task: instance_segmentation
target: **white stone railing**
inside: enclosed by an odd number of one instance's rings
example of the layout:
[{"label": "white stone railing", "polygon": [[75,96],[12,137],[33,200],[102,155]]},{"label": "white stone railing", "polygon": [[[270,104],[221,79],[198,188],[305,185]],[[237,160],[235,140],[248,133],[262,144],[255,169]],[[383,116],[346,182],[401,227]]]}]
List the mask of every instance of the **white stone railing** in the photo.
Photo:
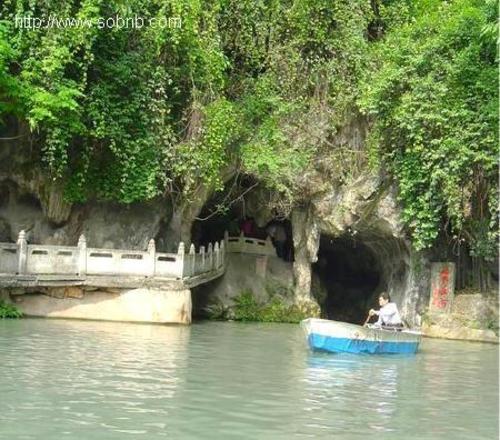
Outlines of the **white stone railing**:
[{"label": "white stone railing", "polygon": [[18,238],[17,244],[9,243],[0,243],[0,273],[24,275],[32,274],[75,275],[83,276],[88,275],[116,275],[158,277],[181,279],[192,277],[221,269],[225,264],[225,241],[209,245],[207,250],[202,246],[197,254],[192,244],[187,254],[185,250],[184,243],[180,243],[177,253],[164,253],[156,252],[154,240],[150,240],[146,251],[88,248],[83,234],[80,238],[77,246],[39,245],[28,244],[25,235],[25,231],[21,231]]},{"label": "white stone railing", "polygon": [[42,245],[28,244],[25,232],[21,230],[17,243],[0,243],[0,273],[21,275],[30,274],[74,275],[111,275],[157,277],[184,279],[219,270],[226,264],[226,252],[276,256],[276,252],[270,238],[263,240],[242,236],[230,238],[226,232],[223,240],[207,247],[201,246],[197,253],[193,244],[186,253],[184,243],[180,243],[177,253],[166,253],[156,252],[154,239],[150,240],[146,251],[93,248],[87,247],[85,236],[81,235],[77,246]]},{"label": "white stone railing", "polygon": [[227,251],[230,253],[240,253],[261,255],[276,256],[276,251],[269,236],[266,240],[247,237],[245,237],[242,232],[239,237],[229,237],[226,231],[224,240],[227,246]]}]

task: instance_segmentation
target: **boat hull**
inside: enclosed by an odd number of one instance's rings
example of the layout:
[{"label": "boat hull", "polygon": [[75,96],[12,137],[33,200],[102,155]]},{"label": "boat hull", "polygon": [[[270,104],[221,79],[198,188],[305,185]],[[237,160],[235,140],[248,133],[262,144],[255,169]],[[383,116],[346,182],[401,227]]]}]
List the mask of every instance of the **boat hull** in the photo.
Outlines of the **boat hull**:
[{"label": "boat hull", "polygon": [[301,322],[302,327],[306,333],[308,343],[311,349],[339,353],[395,354],[413,354],[417,352],[421,339],[421,333],[407,330],[398,331],[364,327],[352,324],[334,321],[310,318]]}]

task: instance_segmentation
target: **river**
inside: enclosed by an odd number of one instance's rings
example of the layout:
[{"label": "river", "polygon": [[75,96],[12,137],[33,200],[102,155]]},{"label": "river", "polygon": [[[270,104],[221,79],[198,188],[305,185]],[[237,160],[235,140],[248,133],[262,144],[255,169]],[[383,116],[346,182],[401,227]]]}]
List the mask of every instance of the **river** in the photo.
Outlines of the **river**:
[{"label": "river", "polygon": [[0,321],[0,439],[191,439],[445,439],[498,439],[499,402],[498,371],[499,347],[490,344],[424,339],[419,353],[414,356],[335,355],[309,352],[299,325],[201,322],[188,327],[62,320],[24,319]]}]

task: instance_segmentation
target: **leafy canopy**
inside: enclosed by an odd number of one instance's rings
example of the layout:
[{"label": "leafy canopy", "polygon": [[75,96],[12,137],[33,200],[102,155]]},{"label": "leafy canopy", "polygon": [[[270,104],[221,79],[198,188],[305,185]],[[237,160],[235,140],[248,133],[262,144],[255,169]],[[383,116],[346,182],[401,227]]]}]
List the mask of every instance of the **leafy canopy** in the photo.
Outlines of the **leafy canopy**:
[{"label": "leafy canopy", "polygon": [[416,2],[406,21],[388,32],[382,40],[373,46],[372,65],[362,84],[363,95],[360,101],[362,108],[373,117],[373,129],[371,133],[371,158],[385,164],[396,178],[405,221],[411,229],[416,247],[420,249],[429,247],[447,221],[458,240],[462,237],[472,245],[472,251],[488,258],[494,256],[496,233],[498,132],[497,127],[498,109],[497,66],[495,34],[490,31],[497,18],[496,3],[473,0],[456,0],[452,2],[427,0]]}]

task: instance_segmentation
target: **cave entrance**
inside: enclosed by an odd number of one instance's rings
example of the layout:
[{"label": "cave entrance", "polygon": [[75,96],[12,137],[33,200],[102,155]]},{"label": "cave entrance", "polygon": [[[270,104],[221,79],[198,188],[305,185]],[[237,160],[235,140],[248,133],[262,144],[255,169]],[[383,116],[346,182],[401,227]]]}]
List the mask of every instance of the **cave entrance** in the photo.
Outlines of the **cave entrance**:
[{"label": "cave entrance", "polygon": [[276,250],[276,255],[285,261],[292,262],[294,258],[292,227],[290,220],[281,216],[274,210],[270,210],[267,204],[269,195],[253,188],[258,184],[254,179],[248,176],[240,176],[237,181],[227,183],[225,190],[215,195],[207,201],[192,225],[191,232],[191,240],[197,248],[202,245],[206,247],[210,243],[222,240],[226,230],[232,238],[241,234],[246,237],[264,240],[269,237]]},{"label": "cave entrance", "polygon": [[345,235],[334,238],[321,235],[317,262],[313,266],[313,270],[319,278],[321,284],[327,294],[321,305],[322,315],[328,319],[354,323],[358,324],[363,323],[366,318],[368,309],[373,305],[373,297],[384,288],[382,280],[381,269],[376,257],[369,247],[363,244],[363,242],[351,235]]},{"label": "cave entrance", "polygon": [[[243,229],[248,231],[244,234],[249,237],[265,239],[268,236],[264,226],[260,227],[256,222],[252,214],[253,209],[250,209],[248,199],[252,197],[253,189],[256,185],[256,181],[252,177],[241,175],[231,181],[226,183],[224,191],[219,192],[206,202],[198,216],[198,218],[193,222],[191,230],[191,240],[197,247],[201,245],[207,246],[210,243],[222,240],[224,236],[224,232],[227,230],[230,236],[239,236]],[[246,228],[242,223],[247,222]]]}]

